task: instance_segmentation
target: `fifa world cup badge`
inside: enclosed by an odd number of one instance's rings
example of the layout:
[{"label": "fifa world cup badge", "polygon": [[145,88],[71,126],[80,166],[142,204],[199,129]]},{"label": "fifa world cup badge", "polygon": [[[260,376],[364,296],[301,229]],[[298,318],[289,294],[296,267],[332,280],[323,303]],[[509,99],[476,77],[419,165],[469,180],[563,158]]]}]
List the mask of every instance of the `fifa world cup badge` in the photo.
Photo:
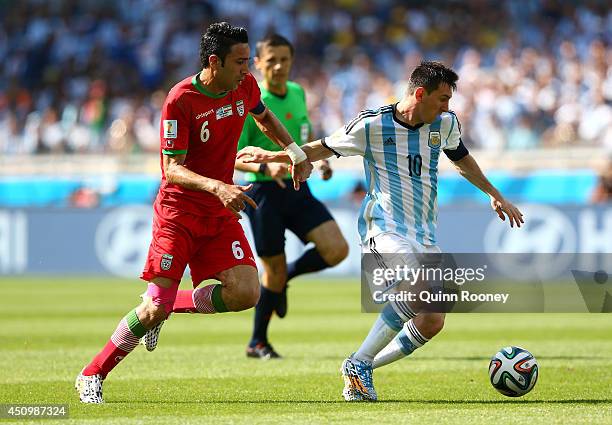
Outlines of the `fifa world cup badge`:
[{"label": "fifa world cup badge", "polygon": [[441,136],[439,131],[430,131],[429,134],[428,146],[433,149],[436,149],[440,147],[441,143]]},{"label": "fifa world cup badge", "polygon": [[160,265],[162,270],[164,270],[166,271],[170,269],[172,264],[173,256],[169,254],[163,254]]},{"label": "fifa world cup badge", "polygon": [[164,136],[165,139],[176,139],[177,137],[177,133],[178,127],[177,120],[163,120]]}]

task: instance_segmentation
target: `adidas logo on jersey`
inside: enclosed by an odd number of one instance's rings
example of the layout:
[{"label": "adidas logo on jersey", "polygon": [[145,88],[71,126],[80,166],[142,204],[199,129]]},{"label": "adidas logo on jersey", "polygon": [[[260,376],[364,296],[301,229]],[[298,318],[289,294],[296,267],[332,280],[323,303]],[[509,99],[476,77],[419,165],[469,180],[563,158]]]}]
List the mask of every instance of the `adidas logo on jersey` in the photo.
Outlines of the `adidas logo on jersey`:
[{"label": "adidas logo on jersey", "polygon": [[392,137],[388,137],[383,143],[384,146],[389,146],[394,145],[396,144],[393,138]]}]

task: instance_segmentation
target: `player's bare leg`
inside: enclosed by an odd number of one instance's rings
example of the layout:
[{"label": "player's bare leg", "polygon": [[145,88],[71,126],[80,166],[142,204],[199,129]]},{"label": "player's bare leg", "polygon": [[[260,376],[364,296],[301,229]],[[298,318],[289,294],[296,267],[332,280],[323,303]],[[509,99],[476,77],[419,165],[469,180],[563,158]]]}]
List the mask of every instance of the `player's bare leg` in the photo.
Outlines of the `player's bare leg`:
[{"label": "player's bare leg", "polygon": [[[255,305],[259,296],[259,281],[256,268],[248,265],[238,265],[220,272],[215,276],[221,283],[197,287],[193,290],[179,290],[170,312],[181,313],[194,313],[211,314],[245,310]],[[145,345],[148,351],[153,351],[156,347],[159,339],[159,335],[163,322],[160,322],[146,333],[141,342]]]},{"label": "player's bare leg", "polygon": [[260,257],[264,270],[262,277],[262,285],[273,292],[280,293],[285,286],[287,278],[287,266],[285,253],[273,256]]},{"label": "player's bare leg", "polygon": [[329,220],[312,229],[306,236],[307,241],[313,242],[318,252],[328,266],[332,267],[338,264],[348,256],[349,249],[348,244],[343,236],[335,220]]},{"label": "player's bare leg", "polygon": [[435,312],[427,313],[423,312],[418,314],[413,320],[414,325],[425,338],[430,339],[437,335],[443,329],[445,321],[445,313],[439,313]]},{"label": "player's bare leg", "polygon": [[254,307],[260,297],[259,279],[256,268],[248,265],[238,265],[218,273],[216,277],[220,282],[222,287],[221,296],[224,303],[229,311],[240,311]]},{"label": "player's bare leg", "polygon": [[[347,257],[349,249],[348,245],[341,232],[337,224],[334,220],[329,220],[322,223],[314,228],[306,234],[306,240],[313,243],[315,246],[304,253],[300,258],[288,265],[287,270],[287,281],[299,275],[319,271],[338,264]],[[276,311],[279,317],[285,317],[287,310],[286,285],[280,300],[276,307]]]}]

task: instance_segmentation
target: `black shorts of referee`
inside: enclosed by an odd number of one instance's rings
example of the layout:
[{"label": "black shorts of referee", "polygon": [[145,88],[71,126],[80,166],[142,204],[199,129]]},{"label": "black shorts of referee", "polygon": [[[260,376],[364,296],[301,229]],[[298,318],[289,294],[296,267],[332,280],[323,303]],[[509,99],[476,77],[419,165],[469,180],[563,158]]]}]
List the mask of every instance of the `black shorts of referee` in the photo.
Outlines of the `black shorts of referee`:
[{"label": "black shorts of referee", "polygon": [[292,179],[285,179],[285,188],[280,187],[276,181],[253,182],[253,188],[245,193],[258,204],[257,210],[247,204],[245,211],[249,218],[255,242],[257,254],[261,257],[275,256],[284,253],[285,243],[285,230],[288,229],[296,235],[304,244],[308,243],[306,236],[309,232],[321,224],[333,219],[326,206],[313,196],[306,182],[302,182],[298,191],[294,190]]}]

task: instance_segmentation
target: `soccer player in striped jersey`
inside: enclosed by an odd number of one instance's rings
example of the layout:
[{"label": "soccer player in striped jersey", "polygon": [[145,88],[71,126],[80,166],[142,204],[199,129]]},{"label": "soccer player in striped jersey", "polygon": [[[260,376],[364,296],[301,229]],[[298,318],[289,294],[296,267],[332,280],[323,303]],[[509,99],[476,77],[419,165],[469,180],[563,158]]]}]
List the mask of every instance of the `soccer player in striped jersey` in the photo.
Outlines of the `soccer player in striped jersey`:
[{"label": "soccer player in striped jersey", "polygon": [[[523,221],[522,213],[491,184],[461,141],[461,128],[457,116],[449,110],[449,102],[456,87],[457,74],[439,62],[425,61],[414,69],[410,77],[408,90],[399,103],[363,111],[353,120],[330,136],[301,146],[311,162],[332,156],[362,156],[368,191],[361,208],[358,226],[363,253],[416,254],[439,254],[435,234],[437,214],[437,182],[439,157],[442,152],[451,160],[462,176],[489,196],[492,208],[503,221],[507,215],[511,227],[519,227]],[[418,311],[409,302],[394,301],[386,305],[359,349],[343,362],[342,369],[345,385],[343,395],[346,401],[372,401],[377,399],[372,377],[373,369],[403,358],[422,346],[443,329],[445,313]],[[239,151],[238,157],[247,162],[286,162],[290,159],[282,152],[274,153],[251,147]]]}]

